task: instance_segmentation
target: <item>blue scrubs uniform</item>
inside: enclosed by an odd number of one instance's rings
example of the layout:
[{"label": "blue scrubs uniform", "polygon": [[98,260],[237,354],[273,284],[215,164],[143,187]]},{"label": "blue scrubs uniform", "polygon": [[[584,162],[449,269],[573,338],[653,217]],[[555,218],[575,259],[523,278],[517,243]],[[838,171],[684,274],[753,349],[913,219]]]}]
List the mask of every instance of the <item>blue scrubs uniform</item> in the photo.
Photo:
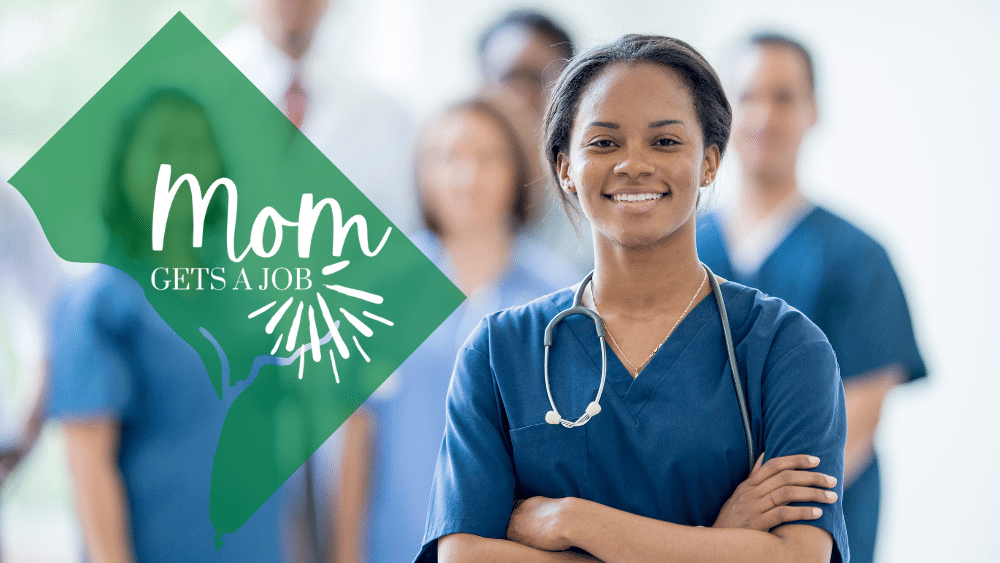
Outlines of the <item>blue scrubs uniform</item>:
[{"label": "blue scrubs uniform", "polygon": [[[485,315],[516,304],[522,304],[579,280],[579,274],[572,265],[528,240],[519,240],[515,247],[516,255],[507,269],[492,283],[473,294],[408,358],[382,390],[366,402],[363,407],[373,416],[375,431],[372,483],[365,538],[367,561],[371,563],[403,563],[412,561],[421,546],[436,461],[445,427],[445,399],[457,353],[468,336]],[[438,239],[427,231],[409,237],[444,273],[454,279],[455,271]],[[542,272],[535,266],[541,263],[548,265]]]},{"label": "blue scrubs uniform", "polygon": [[278,507],[281,494],[274,495],[236,533],[223,536],[224,545],[216,551],[214,530],[209,519],[209,496],[212,465],[226,410],[216,394],[200,356],[157,315],[136,282],[117,269],[101,265],[85,279],[71,284],[56,314],[52,346],[49,416],[65,421],[114,420],[122,425],[118,462],[127,496],[131,539],[137,562],[280,562]]},{"label": "blue scrubs uniform", "polygon": [[[876,241],[856,227],[818,205],[808,212],[766,259],[756,273],[744,277],[734,271],[728,253],[720,217],[711,213],[701,220],[697,236],[699,257],[721,277],[740,282],[782,299],[805,314],[823,330],[835,351],[844,381],[894,365],[901,367],[909,380],[925,377],[926,369],[916,345],[909,312],[900,283],[885,251]],[[844,493],[844,512],[855,563],[871,562],[874,554],[880,498],[878,464],[876,458]]]},{"label": "blue scrubs uniform", "polygon": [[[571,429],[543,422],[549,406],[543,375],[543,332],[550,319],[573,303],[573,291],[567,289],[485,318],[460,351],[448,395],[446,431],[437,463],[423,549],[417,561],[437,561],[437,540],[446,534],[469,533],[489,538],[504,538],[514,500],[535,496],[583,498],[635,514],[684,525],[712,526],[725,501],[749,474],[746,440],[729,368],[722,327],[715,299],[709,295],[694,307],[635,380],[609,347],[607,382],[601,402],[602,411],[584,426]],[[770,457],[807,453],[820,457],[819,472],[842,476],[846,426],[843,390],[833,350],[820,330],[803,315],[777,299],[728,281],[722,285],[750,414],[756,450]],[[575,420],[595,397],[600,381],[601,349],[591,320],[579,315],[569,317],[556,329],[549,362],[552,392],[562,417]],[[827,529],[834,539],[833,561],[848,562],[849,554],[840,501],[825,506],[821,519],[803,523]]]}]

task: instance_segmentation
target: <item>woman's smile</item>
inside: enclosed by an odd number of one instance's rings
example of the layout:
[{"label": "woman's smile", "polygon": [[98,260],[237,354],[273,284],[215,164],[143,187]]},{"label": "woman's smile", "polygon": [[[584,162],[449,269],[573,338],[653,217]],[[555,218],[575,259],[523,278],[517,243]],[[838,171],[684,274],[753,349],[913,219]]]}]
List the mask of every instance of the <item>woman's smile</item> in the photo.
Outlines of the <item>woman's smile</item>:
[{"label": "woman's smile", "polygon": [[666,192],[642,191],[623,191],[607,194],[603,194],[606,199],[612,202],[615,207],[622,211],[633,214],[641,214],[649,212],[662,203],[666,203],[670,199],[671,193],[669,190]]}]

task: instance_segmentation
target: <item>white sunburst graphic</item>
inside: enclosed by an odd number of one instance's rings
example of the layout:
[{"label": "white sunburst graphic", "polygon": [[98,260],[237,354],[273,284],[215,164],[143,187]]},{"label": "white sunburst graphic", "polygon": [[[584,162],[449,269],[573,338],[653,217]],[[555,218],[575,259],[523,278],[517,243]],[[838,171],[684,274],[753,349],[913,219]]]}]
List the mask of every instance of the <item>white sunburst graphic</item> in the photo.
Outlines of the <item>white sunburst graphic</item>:
[{"label": "white sunburst graphic", "polygon": [[[340,320],[334,317],[341,317],[345,320],[365,338],[374,336],[374,330],[357,316],[341,306],[335,315],[321,293],[317,291],[315,305],[299,299],[291,325],[287,333],[280,333],[271,351],[272,356],[277,354],[284,338],[286,352],[294,352],[298,346],[299,366],[299,379],[303,378],[306,351],[310,349],[313,362],[319,362],[323,359],[321,351],[323,344],[333,341],[337,352],[344,361],[351,357],[351,351],[340,330]],[[383,304],[383,297],[372,293],[335,284],[323,284],[328,290],[374,305]],[[296,299],[293,295],[284,301],[273,314],[265,327],[266,334],[273,334],[278,325],[295,303]],[[349,260],[344,260],[325,267],[321,270],[324,276],[332,275],[348,266]],[[363,317],[390,327],[395,323],[365,309],[360,312]],[[308,322],[308,343],[299,344],[299,335],[305,311]],[[247,318],[252,319],[274,308],[279,301],[273,301],[249,314]],[[356,335],[352,335],[353,345],[366,363],[371,361]],[[328,349],[329,356],[336,383],[340,383],[336,357],[333,349]],[[317,309],[328,330],[323,338],[320,337],[320,327],[317,322]]]}]

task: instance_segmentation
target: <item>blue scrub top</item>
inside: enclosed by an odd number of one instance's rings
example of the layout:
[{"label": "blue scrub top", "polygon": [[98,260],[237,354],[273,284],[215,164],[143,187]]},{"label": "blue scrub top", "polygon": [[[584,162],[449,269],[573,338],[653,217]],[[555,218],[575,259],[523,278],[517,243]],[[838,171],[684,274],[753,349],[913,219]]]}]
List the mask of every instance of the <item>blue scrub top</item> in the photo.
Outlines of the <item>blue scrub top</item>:
[{"label": "blue scrub top", "polygon": [[700,220],[697,235],[699,258],[721,277],[741,283],[782,299],[805,314],[823,330],[835,350],[844,381],[896,364],[903,368],[908,381],[925,377],[926,369],[916,345],[911,319],[900,282],[883,247],[860,229],[820,206],[816,206],[795,226],[755,273],[741,277],[731,265],[719,215],[712,212]]},{"label": "blue scrub top", "polygon": [[[684,525],[711,526],[726,500],[749,473],[745,435],[730,372],[718,307],[710,295],[694,307],[635,380],[609,348],[607,382],[601,402],[602,412],[583,427],[571,429],[543,422],[549,406],[543,375],[543,332],[550,319],[573,303],[573,291],[566,289],[519,307],[493,314],[483,320],[460,351],[448,395],[446,432],[437,463],[423,549],[417,561],[437,561],[436,540],[445,534],[468,533],[490,538],[504,538],[514,500],[535,496],[583,498],[635,514]],[[741,376],[747,395],[756,452],[766,452],[767,458],[806,453],[822,459],[817,471],[842,477],[846,422],[843,390],[833,350],[820,330],[806,317],[782,301],[735,283],[722,284]],[[600,381],[601,349],[592,321],[580,315],[568,317],[555,332],[550,358],[552,393],[562,417],[575,420],[595,396]],[[832,534],[835,543],[833,561],[848,562],[849,553],[840,500],[824,506],[821,519],[797,523],[821,527]]]},{"label": "blue scrub top", "polygon": [[[816,206],[795,226],[754,273],[742,277],[732,268],[720,217],[713,212],[700,220],[697,236],[699,257],[720,276],[754,287],[784,300],[804,313],[823,330],[835,351],[845,381],[894,365],[902,367],[908,382],[925,377],[926,368],[917,347],[907,304],[899,280],[884,248],[860,229],[822,207]],[[845,516],[856,561],[864,563],[874,558],[880,499],[879,471],[876,457],[844,493]]]},{"label": "blue scrub top", "polygon": [[[572,265],[530,240],[520,238],[515,245],[511,263],[496,279],[463,302],[404,363],[385,386],[362,406],[373,416],[375,430],[371,490],[365,533],[366,562],[375,563],[402,563],[411,561],[421,547],[435,465],[445,427],[445,400],[456,356],[468,336],[484,316],[507,307],[527,302],[578,281],[582,276]],[[430,232],[422,232],[410,237],[414,244],[448,276],[455,280],[455,270],[439,240]],[[537,264],[547,264],[541,273]]]},{"label": "blue scrub top", "polygon": [[200,356],[160,318],[134,280],[116,268],[99,266],[83,280],[71,283],[57,312],[53,332],[50,392],[47,415],[66,421],[115,420],[122,424],[118,461],[127,495],[132,540],[137,562],[280,562],[278,510],[281,495],[274,495],[236,533],[223,536],[224,545],[216,552],[214,530],[209,519],[209,497],[212,465],[226,410],[213,388]]}]

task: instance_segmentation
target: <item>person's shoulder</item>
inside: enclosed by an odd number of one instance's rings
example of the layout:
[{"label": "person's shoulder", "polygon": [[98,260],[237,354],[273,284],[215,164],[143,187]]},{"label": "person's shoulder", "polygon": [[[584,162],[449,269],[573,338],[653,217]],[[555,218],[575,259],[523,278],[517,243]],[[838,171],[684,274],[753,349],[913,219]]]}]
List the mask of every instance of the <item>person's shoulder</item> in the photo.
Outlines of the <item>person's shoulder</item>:
[{"label": "person's shoulder", "polygon": [[109,327],[119,326],[127,323],[129,318],[133,316],[145,298],[141,286],[127,274],[116,268],[102,264],[97,264],[86,272],[66,282],[57,310],[56,317],[57,323],[70,322],[74,319],[86,322],[94,322]]},{"label": "person's shoulder", "polygon": [[305,77],[312,87],[329,99],[314,101],[321,104],[331,101],[346,105],[348,109],[365,111],[364,118],[368,120],[375,119],[395,119],[403,115],[410,120],[410,112],[404,102],[372,81],[363,69],[356,68],[349,63],[336,57],[336,52],[332,52],[328,49],[315,49],[307,53],[302,64]]},{"label": "person's shoulder", "polygon": [[838,214],[821,205],[816,205],[812,211],[805,219],[811,227],[817,229],[822,232],[827,240],[841,247],[847,254],[856,256],[860,253],[885,255],[886,251],[876,238],[859,226]]},{"label": "person's shoulder", "polygon": [[546,293],[578,283],[583,275],[576,266],[567,259],[535,241],[527,238],[519,238],[515,248],[516,256],[514,262],[518,277],[537,288],[542,289],[542,293]]},{"label": "person's shoulder", "polygon": [[259,56],[266,50],[273,48],[258,26],[248,23],[242,23],[214,41],[215,46],[228,58],[238,66],[240,62],[252,61]]},{"label": "person's shoulder", "polygon": [[718,209],[710,209],[699,215],[697,219],[697,227],[699,231],[703,230],[708,231],[719,230],[721,226],[721,211]]},{"label": "person's shoulder", "polygon": [[430,260],[440,267],[440,261],[443,256],[443,248],[440,240],[432,231],[425,229],[420,229],[405,235],[408,240]]},{"label": "person's shoulder", "polygon": [[765,379],[776,373],[795,373],[801,384],[830,385],[841,382],[836,354],[823,331],[805,315],[781,299],[770,296],[756,289],[729,282],[723,285],[724,294],[730,294],[726,301],[737,353],[743,355],[748,377]]},{"label": "person's shoulder", "polygon": [[778,297],[770,296],[759,290],[728,280],[721,286],[734,339],[737,344],[746,342],[751,349],[765,349],[777,351],[792,349],[799,345],[811,342],[823,342],[829,346],[826,336],[807,316]]},{"label": "person's shoulder", "polygon": [[493,349],[500,347],[506,348],[510,346],[530,346],[534,340],[541,341],[541,336],[551,319],[559,312],[572,306],[574,291],[574,287],[567,287],[539,297],[527,303],[503,309],[485,316],[465,344],[488,357]]}]

